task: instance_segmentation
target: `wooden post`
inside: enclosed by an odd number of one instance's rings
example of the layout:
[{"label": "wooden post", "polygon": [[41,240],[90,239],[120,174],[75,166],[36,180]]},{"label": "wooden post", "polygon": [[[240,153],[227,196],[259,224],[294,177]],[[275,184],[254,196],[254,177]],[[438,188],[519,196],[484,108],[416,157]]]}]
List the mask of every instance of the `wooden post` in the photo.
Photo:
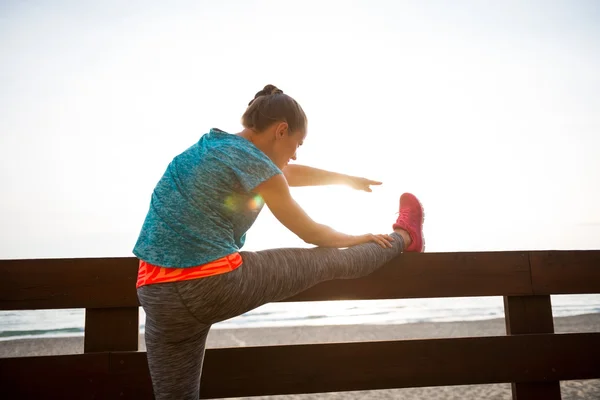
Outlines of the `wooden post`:
[{"label": "wooden post", "polygon": [[[542,295],[540,296],[504,296],[505,319],[507,335],[516,335],[540,333],[554,333],[553,319],[550,295]],[[561,400],[560,382],[556,381],[550,382],[522,382],[512,383],[512,394],[513,400]]]},{"label": "wooden post", "polygon": [[117,351],[138,351],[139,321],[139,307],[125,307],[123,308],[86,308],[85,318],[84,353],[96,352]]}]

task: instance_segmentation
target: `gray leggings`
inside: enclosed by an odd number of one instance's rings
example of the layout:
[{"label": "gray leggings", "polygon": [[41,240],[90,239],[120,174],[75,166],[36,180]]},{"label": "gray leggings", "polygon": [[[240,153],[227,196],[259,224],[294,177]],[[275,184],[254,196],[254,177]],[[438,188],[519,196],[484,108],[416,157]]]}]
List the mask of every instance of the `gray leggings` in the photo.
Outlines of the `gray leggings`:
[{"label": "gray leggings", "polygon": [[232,272],[210,277],[179,282],[148,285],[138,289],[138,298],[146,313],[145,336],[148,362],[156,400],[174,399],[183,400],[199,398],[201,373],[207,336],[212,324],[237,316],[267,303],[285,299],[303,291],[321,282],[334,279],[351,279],[368,275],[403,251],[403,239],[394,232],[393,248],[384,249],[373,242],[344,249],[323,248],[303,249],[277,249],[254,252],[241,252],[243,264]]}]

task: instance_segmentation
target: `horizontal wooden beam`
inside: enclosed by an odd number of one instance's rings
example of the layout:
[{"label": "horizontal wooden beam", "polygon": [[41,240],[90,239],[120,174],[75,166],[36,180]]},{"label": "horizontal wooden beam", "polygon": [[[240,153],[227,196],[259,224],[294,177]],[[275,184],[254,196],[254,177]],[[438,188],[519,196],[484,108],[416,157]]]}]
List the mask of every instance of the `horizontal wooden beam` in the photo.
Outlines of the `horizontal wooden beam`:
[{"label": "horizontal wooden beam", "polygon": [[[402,254],[374,273],[361,279],[331,281],[322,283],[284,301],[312,301],[350,299],[355,300],[409,298],[488,296],[519,296],[535,294],[575,293],[600,293],[600,249],[595,251],[442,253]],[[135,307],[139,305],[135,289],[138,261],[134,258],[82,259],[0,260],[0,310]]]},{"label": "horizontal wooden beam", "polygon": [[47,309],[76,308],[102,308],[139,306],[135,287],[136,283],[138,261],[134,258],[83,258],[79,259],[0,260],[0,274],[5,274],[0,281],[0,310]]},{"label": "horizontal wooden beam", "polygon": [[[320,284],[305,292],[291,298],[286,301],[306,301],[348,299],[379,299],[427,297],[506,295],[520,295],[531,294],[529,266],[527,253],[519,252],[491,253],[450,253],[402,254],[371,275],[362,279],[330,281]],[[0,310],[80,308],[138,307],[135,285],[137,273],[137,258],[109,258],[100,259],[0,260]]]},{"label": "horizontal wooden beam", "polygon": [[479,253],[405,253],[396,258],[382,268],[363,278],[351,280],[335,280],[322,283],[297,295],[284,301],[307,301],[349,299],[354,300],[377,299],[414,298],[520,295],[532,295],[528,256],[528,252],[483,252]]},{"label": "horizontal wooden beam", "polygon": [[530,257],[533,289],[534,293],[542,295],[553,294],[600,293],[600,251],[541,251],[530,253]]},{"label": "horizontal wooden beam", "polygon": [[[202,382],[202,398],[209,398],[386,389],[431,386],[480,384],[510,382],[544,382],[562,380],[600,378],[600,333],[578,333],[574,334],[534,334],[530,335],[327,344],[209,349],[206,353]],[[122,398],[151,399],[151,388],[145,352],[118,352],[75,355],[0,359],[0,398],[42,398],[49,393],[60,393],[63,398]]]},{"label": "horizontal wooden beam", "polygon": [[[103,392],[109,383],[108,374],[109,368],[109,353],[96,353],[92,354],[30,357],[10,358],[0,358],[0,399],[7,399],[74,399],[89,400],[106,398]],[[148,373],[147,369],[138,373]]]}]

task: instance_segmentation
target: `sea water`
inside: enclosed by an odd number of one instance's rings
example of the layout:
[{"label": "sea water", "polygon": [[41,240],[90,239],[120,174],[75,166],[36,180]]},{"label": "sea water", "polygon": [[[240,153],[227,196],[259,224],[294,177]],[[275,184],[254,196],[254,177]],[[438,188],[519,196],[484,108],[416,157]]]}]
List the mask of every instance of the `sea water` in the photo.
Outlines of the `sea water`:
[{"label": "sea water", "polygon": [[[398,324],[428,322],[470,321],[491,319],[504,317],[503,297],[469,297],[467,298],[449,298],[341,301],[285,303],[271,303],[234,318],[213,325],[213,329],[225,329],[274,327],[364,324]],[[0,312],[0,340],[9,340],[21,338],[83,336],[85,315],[85,309],[63,309],[59,310],[8,311]],[[600,294],[592,295],[551,295],[554,318],[600,312]],[[144,332],[145,314],[140,307],[140,331]]]}]

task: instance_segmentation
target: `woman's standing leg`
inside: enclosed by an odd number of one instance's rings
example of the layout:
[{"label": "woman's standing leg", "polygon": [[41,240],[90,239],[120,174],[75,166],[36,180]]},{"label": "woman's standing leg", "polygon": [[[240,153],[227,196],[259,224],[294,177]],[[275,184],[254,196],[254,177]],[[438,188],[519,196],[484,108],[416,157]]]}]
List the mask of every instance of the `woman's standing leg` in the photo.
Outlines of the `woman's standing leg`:
[{"label": "woman's standing leg", "polygon": [[142,287],[138,289],[138,297],[146,313],[145,338],[149,368],[152,380],[154,395],[156,400],[176,399],[181,400],[197,400],[199,396],[200,380],[206,341],[210,326],[199,322],[187,309],[182,303],[175,284],[171,283],[161,283]]}]

